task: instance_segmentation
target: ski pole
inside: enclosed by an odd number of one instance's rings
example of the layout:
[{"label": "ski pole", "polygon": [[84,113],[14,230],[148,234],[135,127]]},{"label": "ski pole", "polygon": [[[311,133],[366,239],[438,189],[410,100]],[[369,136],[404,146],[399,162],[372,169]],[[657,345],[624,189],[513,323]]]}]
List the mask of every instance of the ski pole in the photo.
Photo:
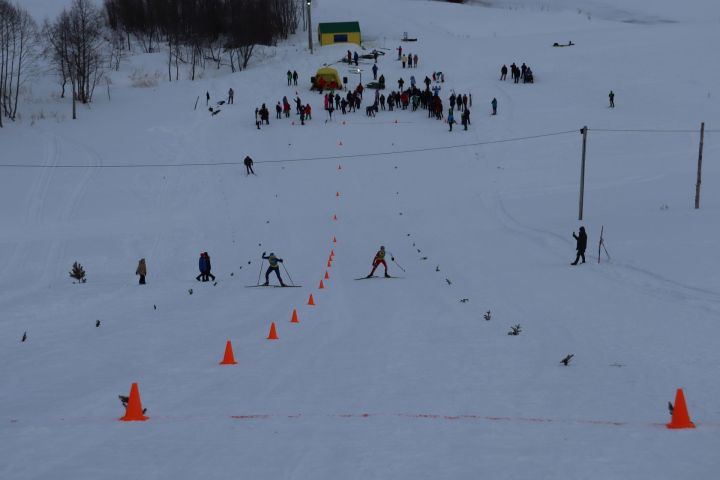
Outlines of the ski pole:
[{"label": "ski pole", "polygon": [[393,254],[391,253],[390,252],[391,257],[391,261],[399,268],[404,272],[406,272],[405,269],[396,262]]},{"label": "ski pole", "polygon": [[262,268],[264,263],[264,259],[261,260],[261,265],[260,270],[258,275],[258,279],[256,283],[256,285],[260,285],[260,280],[262,272]]},{"label": "ski pole", "polygon": [[283,269],[284,269],[292,285],[295,286],[294,282],[291,277],[286,267],[285,266],[283,261],[282,263]]}]

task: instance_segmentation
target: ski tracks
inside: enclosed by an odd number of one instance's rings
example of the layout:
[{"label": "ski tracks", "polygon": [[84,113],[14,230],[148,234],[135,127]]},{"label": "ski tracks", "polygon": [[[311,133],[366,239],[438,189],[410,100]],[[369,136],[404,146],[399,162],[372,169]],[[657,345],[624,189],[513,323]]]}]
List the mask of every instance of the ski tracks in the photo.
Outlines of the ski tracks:
[{"label": "ski tracks", "polygon": [[[624,284],[646,295],[666,301],[671,300],[714,314],[720,313],[720,293],[686,284],[663,276],[652,271],[616,260],[594,270],[597,274],[613,284]],[[567,255],[568,248],[572,246],[572,242],[553,232],[538,228],[530,227],[519,222],[507,211],[500,194],[485,194],[480,197],[485,208],[505,229],[523,239],[532,249],[539,245],[557,258]]]}]

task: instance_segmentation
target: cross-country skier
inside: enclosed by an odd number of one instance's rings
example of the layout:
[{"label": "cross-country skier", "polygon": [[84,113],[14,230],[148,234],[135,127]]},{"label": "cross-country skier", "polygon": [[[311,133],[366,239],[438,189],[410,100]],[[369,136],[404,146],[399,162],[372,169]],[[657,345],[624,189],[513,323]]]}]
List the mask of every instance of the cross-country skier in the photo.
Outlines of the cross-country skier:
[{"label": "cross-country skier", "polygon": [[250,156],[246,156],[244,160],[244,164],[246,167],[246,175],[250,175],[251,174],[255,175],[255,173],[252,167],[254,163]]},{"label": "cross-country skier", "polygon": [[585,252],[587,245],[587,236],[585,230],[585,228],[581,226],[579,229],[579,233],[577,236],[573,231],[573,236],[576,240],[576,245],[577,255],[575,261],[570,265],[577,265],[582,256],[582,263],[585,263]]},{"label": "cross-country skier", "polygon": [[384,275],[387,279],[391,276],[387,274],[387,265],[384,259],[385,257],[385,247],[380,245],[380,250],[376,254],[373,261],[373,267],[371,273],[365,278],[371,278],[379,265],[383,265],[385,270]]},{"label": "cross-country skier", "polygon": [[266,271],[265,278],[266,280],[263,286],[269,286],[269,275],[274,271],[282,287],[286,286],[283,281],[280,275],[279,267],[279,263],[283,263],[283,259],[276,257],[271,251],[270,255],[266,255],[266,252],[263,252],[262,257],[264,260],[268,260],[269,266]]}]

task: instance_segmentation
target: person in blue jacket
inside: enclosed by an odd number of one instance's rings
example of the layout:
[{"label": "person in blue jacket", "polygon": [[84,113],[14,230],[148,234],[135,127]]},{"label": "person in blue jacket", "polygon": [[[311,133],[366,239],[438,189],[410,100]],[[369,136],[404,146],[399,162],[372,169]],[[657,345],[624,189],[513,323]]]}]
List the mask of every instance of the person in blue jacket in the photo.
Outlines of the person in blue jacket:
[{"label": "person in blue jacket", "polygon": [[206,282],[209,280],[210,276],[214,282],[216,277],[211,273],[211,267],[210,258],[207,252],[202,252],[200,255],[199,262],[198,267],[199,265],[200,274],[196,278],[196,280]]}]

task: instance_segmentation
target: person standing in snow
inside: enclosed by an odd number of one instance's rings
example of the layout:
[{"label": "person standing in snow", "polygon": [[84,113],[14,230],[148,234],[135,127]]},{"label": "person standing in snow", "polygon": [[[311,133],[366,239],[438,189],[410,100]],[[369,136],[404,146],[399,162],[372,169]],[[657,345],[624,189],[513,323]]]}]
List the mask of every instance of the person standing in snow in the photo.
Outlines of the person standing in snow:
[{"label": "person standing in snow", "polygon": [[234,91],[231,87],[228,92],[228,104],[234,104]]},{"label": "person standing in snow", "polygon": [[414,63],[414,68],[417,68],[418,62],[418,56],[416,53],[413,57]]},{"label": "person standing in snow", "polygon": [[402,54],[402,46],[400,46],[397,48],[398,54],[398,60],[401,60]]},{"label": "person standing in snow", "polygon": [[372,70],[373,74],[373,79],[375,80],[377,79],[377,75],[378,69],[377,64],[373,64]]},{"label": "person standing in snow", "polygon": [[454,121],[453,109],[451,106],[448,111],[448,117],[449,131],[452,132],[452,127],[455,122]]},{"label": "person standing in snow", "polygon": [[497,113],[497,101],[495,97],[494,97],[491,102],[492,110],[492,115],[496,115]]},{"label": "person standing in snow", "polygon": [[276,119],[281,119],[281,117],[282,107],[280,102],[279,101],[276,105],[275,110],[276,108]]},{"label": "person standing in snow", "polygon": [[408,68],[413,68],[413,56],[412,54],[408,54]]},{"label": "person standing in snow", "polygon": [[279,263],[283,263],[283,259],[276,257],[274,253],[271,252],[270,255],[266,255],[266,252],[263,252],[261,259],[268,260],[269,266],[266,271],[265,278],[265,282],[262,286],[269,286],[269,276],[273,271],[276,275],[282,287],[286,286],[283,281],[281,277],[279,267]]},{"label": "person standing in snow", "polygon": [[311,109],[311,107],[309,103],[305,105],[305,116],[307,120],[312,120]]},{"label": "person standing in snow", "polygon": [[609,104],[610,108],[614,108],[615,107],[614,102],[615,93],[611,90],[609,94]]},{"label": "person standing in snow", "polygon": [[371,273],[365,278],[371,278],[379,265],[383,265],[385,270],[384,275],[388,279],[390,276],[387,271],[387,265],[385,261],[385,247],[381,246],[379,251],[376,254],[373,261],[373,267]]},{"label": "person standing in snow", "polygon": [[145,258],[141,258],[139,261],[136,271],[136,275],[140,276],[139,280],[139,284],[141,285],[145,285],[146,283],[145,276],[146,278],[147,272],[146,262]]},{"label": "person standing in snow", "polygon": [[359,60],[359,56],[357,52],[358,51],[355,51],[353,57],[354,62],[355,66],[358,66]]},{"label": "person standing in snow", "polygon": [[507,77],[508,70],[506,65],[503,65],[501,68],[501,76],[500,80],[506,80],[506,75]]},{"label": "person standing in snow", "polygon": [[293,82],[295,87],[296,86],[297,86],[298,75],[297,71],[293,71],[292,76]]},{"label": "person standing in snow", "polygon": [[287,78],[287,85],[290,86],[292,85],[292,73],[289,69],[286,74]]},{"label": "person standing in snow", "polygon": [[403,70],[406,66],[407,60],[407,56],[405,55],[403,55],[401,59],[402,65]]},{"label": "person standing in snow", "polygon": [[585,228],[581,226],[579,229],[579,233],[577,236],[573,231],[573,236],[576,240],[576,247],[577,253],[575,261],[570,265],[577,265],[581,257],[582,259],[582,263],[585,263],[585,252],[587,245],[587,236],[585,230]]},{"label": "person standing in snow", "polygon": [[470,111],[467,109],[465,109],[462,114],[461,117],[461,121],[464,128],[464,130],[468,130],[468,126],[470,122]]},{"label": "person standing in snow", "polygon": [[201,252],[199,260],[199,265],[200,275],[196,276],[196,280],[206,282],[209,280],[209,277],[212,277],[213,282],[215,280],[215,276],[211,272],[211,266],[209,254],[206,252]]},{"label": "person standing in snow", "polygon": [[255,175],[255,173],[252,167],[254,163],[250,156],[246,156],[244,160],[244,164],[246,167],[246,176],[251,174]]},{"label": "person standing in snow", "polygon": [[206,91],[206,106],[210,105],[209,104],[210,97],[209,92],[210,91]]}]

